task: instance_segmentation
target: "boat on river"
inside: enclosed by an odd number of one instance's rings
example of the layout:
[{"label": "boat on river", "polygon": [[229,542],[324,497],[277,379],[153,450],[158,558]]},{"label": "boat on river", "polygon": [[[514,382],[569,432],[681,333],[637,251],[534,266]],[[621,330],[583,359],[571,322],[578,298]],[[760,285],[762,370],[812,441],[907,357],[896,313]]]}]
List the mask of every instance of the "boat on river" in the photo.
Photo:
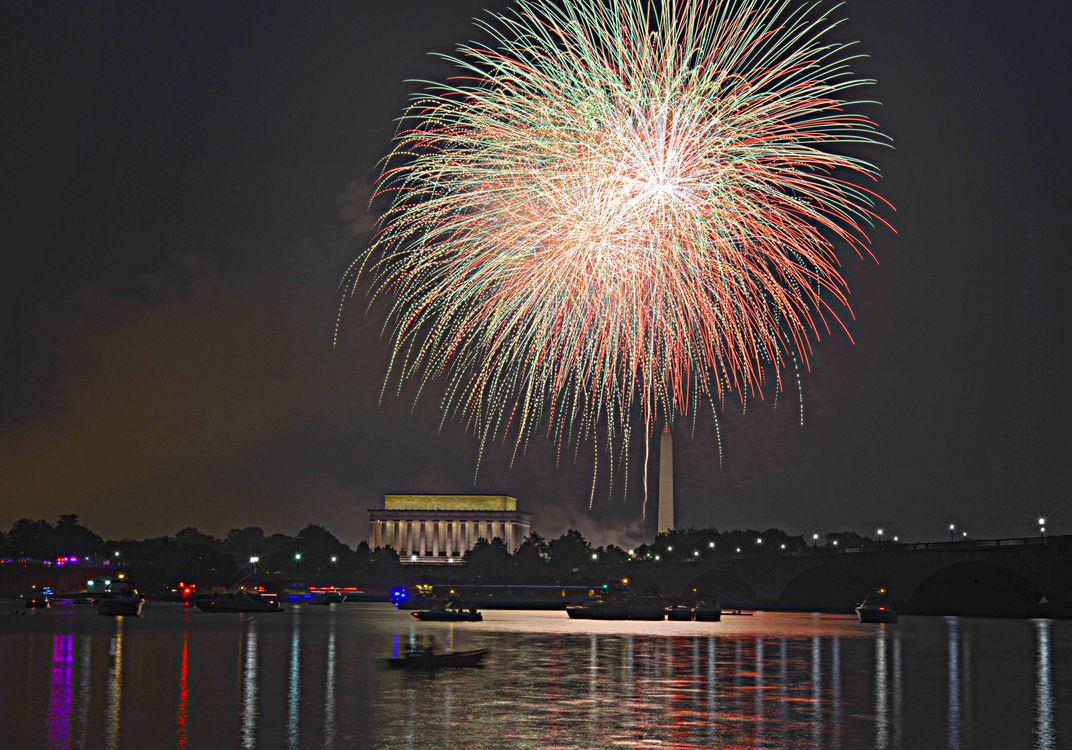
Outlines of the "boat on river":
[{"label": "boat on river", "polygon": [[117,581],[96,598],[96,607],[98,615],[109,616],[128,616],[135,617],[141,615],[145,599],[130,581]]},{"label": "boat on river", "polygon": [[449,602],[437,607],[425,610],[411,612],[412,616],[423,621],[468,622],[483,621],[482,614],[473,606],[466,607],[456,602]]},{"label": "boat on river", "polygon": [[479,667],[487,649],[454,652],[450,651],[436,653],[430,649],[406,651],[399,656],[385,659],[389,668],[433,671],[444,668]]},{"label": "boat on river", "polygon": [[883,623],[892,624],[897,622],[897,614],[891,598],[886,589],[882,588],[877,593],[868,595],[864,601],[855,608],[860,623]]},{"label": "boat on river", "polygon": [[702,622],[719,622],[721,619],[722,611],[717,599],[713,597],[701,597],[697,601],[693,611],[695,620]]},{"label": "boat on river", "polygon": [[665,608],[666,619],[669,621],[692,621],[694,617],[694,613],[693,609],[687,602],[681,601],[672,601],[669,606]]},{"label": "boat on river", "polygon": [[267,598],[246,592],[241,591],[231,594],[222,594],[195,598],[192,603],[203,612],[210,613],[267,613],[284,611],[275,598]]},{"label": "boat on river", "polygon": [[625,598],[600,599],[584,604],[570,606],[566,608],[567,615],[572,619],[615,620],[663,620],[666,616],[666,605],[661,597],[652,595],[637,595]]}]

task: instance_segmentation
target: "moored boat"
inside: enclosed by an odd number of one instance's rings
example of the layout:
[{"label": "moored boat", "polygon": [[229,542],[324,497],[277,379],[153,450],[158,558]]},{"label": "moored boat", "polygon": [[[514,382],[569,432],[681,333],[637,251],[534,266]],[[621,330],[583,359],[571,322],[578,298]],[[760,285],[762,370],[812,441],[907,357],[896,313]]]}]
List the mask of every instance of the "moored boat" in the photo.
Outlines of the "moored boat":
[{"label": "moored boat", "polygon": [[694,616],[696,621],[707,622],[720,622],[722,612],[718,600],[712,597],[703,597],[698,599],[694,608]]},{"label": "moored boat", "polygon": [[855,608],[860,623],[883,623],[892,624],[897,622],[897,614],[890,596],[885,588],[881,588],[877,593],[868,595],[864,601]]},{"label": "moored boat", "polygon": [[484,649],[466,651],[434,653],[430,650],[417,650],[406,652],[399,656],[385,659],[390,668],[426,670],[437,670],[443,668],[474,667],[479,666],[487,650]]},{"label": "moored boat", "polygon": [[97,614],[105,616],[126,616],[135,617],[141,615],[145,599],[129,581],[118,581],[98,596],[96,600]]},{"label": "moored boat", "polygon": [[471,606],[466,608],[456,603],[450,603],[443,606],[425,610],[411,612],[412,616],[423,621],[471,622],[484,620],[481,613]]},{"label": "moored boat", "polygon": [[673,602],[665,609],[666,619],[670,621],[692,621],[694,616],[693,608],[686,603],[678,601],[679,602]]},{"label": "moored boat", "polygon": [[666,616],[666,605],[661,597],[652,595],[637,595],[624,598],[616,598],[596,600],[586,604],[574,605],[566,608],[567,614],[572,619],[616,620],[663,620]]}]

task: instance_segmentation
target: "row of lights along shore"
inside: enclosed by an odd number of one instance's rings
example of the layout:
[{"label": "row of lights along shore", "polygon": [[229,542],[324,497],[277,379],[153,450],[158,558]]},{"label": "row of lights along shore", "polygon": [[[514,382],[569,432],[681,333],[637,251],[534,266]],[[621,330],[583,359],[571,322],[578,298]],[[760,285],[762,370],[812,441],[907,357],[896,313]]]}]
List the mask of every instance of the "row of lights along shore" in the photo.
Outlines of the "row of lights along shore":
[{"label": "row of lights along shore", "polygon": [[[1040,516],[1037,521],[1040,536],[1045,537],[1046,531],[1046,518]],[[875,530],[880,545],[886,537],[886,530],[882,526]],[[948,527],[950,534],[950,542],[956,541],[956,524],[951,522]],[[820,533],[812,533],[813,548],[817,549]],[[967,539],[969,533],[965,530],[961,530],[961,539]],[[892,543],[899,543],[899,535],[892,535]],[[756,537],[756,545],[763,545],[762,537]],[[710,541],[707,546],[713,550],[716,546],[714,541]],[[833,539],[830,544],[835,547],[839,545],[839,540]],[[693,550],[693,557],[700,557],[700,550]],[[656,562],[661,560],[661,554],[655,554],[653,558]],[[736,547],[735,552],[740,555],[743,551],[741,547]],[[779,548],[786,551],[786,543],[781,543]],[[673,552],[673,545],[666,547],[667,552]],[[593,554],[591,559],[596,560],[598,555]]]},{"label": "row of lights along shore", "polygon": [[[1039,535],[1045,537],[1046,529],[1046,517],[1038,517]],[[955,541],[956,524],[951,522],[948,527],[950,534],[950,542]],[[886,531],[882,526],[875,530],[881,544],[884,539]],[[817,548],[820,536],[817,532],[812,534],[813,548]],[[260,561],[260,557],[255,555],[249,558],[249,565],[257,565]],[[294,562],[300,562],[302,558],[302,553],[298,552],[294,554]],[[892,535],[892,543],[899,543],[899,535]],[[763,537],[756,537],[756,546],[763,544]],[[961,538],[965,539],[969,536],[967,531],[961,530]],[[713,550],[717,544],[713,541],[709,541],[708,547]],[[831,545],[837,547],[840,540],[832,539]],[[598,561],[598,554],[594,552],[591,557],[593,561]],[[330,559],[331,563],[337,563],[337,556],[332,555]],[[697,557],[701,554],[699,550],[693,550],[693,557]],[[653,560],[661,561],[661,554],[655,554]],[[742,554],[742,547],[735,547],[735,553]],[[784,551],[788,546],[784,543],[780,543],[780,549]],[[415,562],[419,559],[416,555],[412,555],[410,560]],[[669,545],[665,551],[669,552],[673,551],[673,546]],[[630,557],[635,556],[634,551],[630,551]],[[120,552],[115,550],[114,555],[119,556]],[[447,561],[453,563],[453,558]]]}]

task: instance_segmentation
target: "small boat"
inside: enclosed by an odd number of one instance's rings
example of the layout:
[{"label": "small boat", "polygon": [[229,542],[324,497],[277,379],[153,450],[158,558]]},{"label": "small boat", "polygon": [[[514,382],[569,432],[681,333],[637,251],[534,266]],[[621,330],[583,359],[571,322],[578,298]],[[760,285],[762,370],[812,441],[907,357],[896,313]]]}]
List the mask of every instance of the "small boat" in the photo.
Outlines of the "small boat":
[{"label": "small boat", "polygon": [[465,608],[460,604],[452,602],[435,608],[411,612],[412,616],[420,620],[425,621],[468,622],[483,621],[483,616],[472,606]]},{"label": "small boat", "polygon": [[135,617],[141,615],[145,599],[129,581],[118,581],[96,599],[97,614],[105,616],[128,616]]},{"label": "small boat", "polygon": [[721,619],[722,611],[716,598],[710,597],[703,597],[698,599],[694,611],[694,616],[696,621],[707,622],[719,622]]},{"label": "small boat", "polygon": [[880,588],[877,594],[868,595],[864,601],[855,608],[860,623],[887,623],[891,624],[897,622],[897,614],[893,606],[892,599],[885,588]]},{"label": "small boat", "polygon": [[565,607],[566,614],[571,619],[592,619],[591,603],[586,603],[584,604],[572,604]]},{"label": "small boat", "polygon": [[40,593],[34,593],[26,599],[24,607],[28,609],[48,609],[51,605],[51,600],[47,595]]},{"label": "small boat", "polygon": [[243,591],[230,594],[225,594],[194,598],[192,603],[203,612],[210,613],[267,613],[284,611],[277,600],[263,597]]},{"label": "small boat", "polygon": [[666,619],[670,621],[692,621],[694,616],[693,608],[686,603],[681,601],[677,601],[670,604],[665,610]]},{"label": "small boat", "polygon": [[567,615],[572,619],[617,620],[663,620],[666,616],[666,606],[662,597],[651,595],[637,595],[624,598],[602,599],[585,604],[573,605],[566,607]]},{"label": "small boat", "polygon": [[487,649],[453,652],[449,651],[436,653],[428,649],[426,650],[414,650],[406,652],[395,658],[387,658],[386,662],[389,667],[398,669],[435,670],[445,668],[478,667]]}]

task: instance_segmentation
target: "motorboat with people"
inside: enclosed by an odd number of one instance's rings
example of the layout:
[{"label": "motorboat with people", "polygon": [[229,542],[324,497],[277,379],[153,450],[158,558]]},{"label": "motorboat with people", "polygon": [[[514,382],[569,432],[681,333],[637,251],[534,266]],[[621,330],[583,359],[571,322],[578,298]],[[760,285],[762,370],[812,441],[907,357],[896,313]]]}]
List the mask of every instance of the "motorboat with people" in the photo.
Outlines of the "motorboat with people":
[{"label": "motorboat with people", "polygon": [[678,600],[679,601],[672,601],[669,606],[665,608],[666,619],[669,621],[692,621],[694,617],[694,610],[687,602]]},{"label": "motorboat with people", "polygon": [[467,622],[483,621],[482,614],[473,606],[466,606],[456,601],[449,601],[430,609],[411,612],[412,616],[422,621]]},{"label": "motorboat with people", "polygon": [[697,601],[693,610],[695,620],[701,622],[718,622],[721,620],[722,610],[716,597],[701,597]]},{"label": "motorboat with people", "polygon": [[208,596],[200,596],[193,599],[193,604],[204,613],[265,613],[280,612],[284,610],[274,597],[267,597],[244,591],[229,594],[220,594]]},{"label": "motorboat with people", "polygon": [[878,592],[868,595],[862,603],[855,608],[860,623],[884,623],[891,624],[897,622],[897,614],[891,597],[885,588],[880,588]]},{"label": "motorboat with people", "polygon": [[390,657],[385,660],[389,667],[395,669],[403,669],[433,671],[445,668],[479,667],[483,658],[486,653],[486,649],[482,649],[463,651],[437,651],[434,637],[425,643],[418,646],[414,646],[402,652],[397,657]]},{"label": "motorboat with people", "polygon": [[131,582],[123,580],[115,582],[97,596],[95,601],[97,613],[104,616],[125,616],[136,617],[141,615],[145,599]]}]

